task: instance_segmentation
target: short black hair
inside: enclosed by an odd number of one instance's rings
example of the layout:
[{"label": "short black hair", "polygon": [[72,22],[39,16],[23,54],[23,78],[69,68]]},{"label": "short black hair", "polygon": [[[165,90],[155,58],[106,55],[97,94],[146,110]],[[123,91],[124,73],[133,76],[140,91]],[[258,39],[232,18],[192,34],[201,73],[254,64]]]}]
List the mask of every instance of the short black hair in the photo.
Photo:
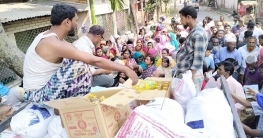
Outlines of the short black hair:
[{"label": "short black hair", "polygon": [[253,32],[251,31],[245,31],[244,34],[244,38],[247,38],[252,36],[253,34]]},{"label": "short black hair", "polygon": [[183,8],[179,11],[180,14],[185,17],[189,15],[190,16],[194,19],[198,18],[197,17],[197,10],[192,6],[187,6]]},{"label": "short black hair", "polygon": [[185,37],[181,37],[179,40],[180,45],[181,44],[185,42],[186,40],[186,38]]},{"label": "short black hair", "polygon": [[233,63],[234,66],[238,66],[238,61],[232,58],[228,58],[223,61],[227,61]]},{"label": "short black hair", "polygon": [[254,28],[255,24],[254,22],[248,22],[247,24],[247,28]]},{"label": "short black hair", "polygon": [[98,25],[94,25],[92,26],[91,26],[88,33],[90,34],[97,35],[103,35],[105,32],[102,26]]},{"label": "short black hair", "polygon": [[215,35],[216,35],[220,32],[226,33],[225,32],[224,30],[218,30]]},{"label": "short black hair", "polygon": [[207,20],[212,20],[214,19],[209,16],[207,16]]},{"label": "short black hair", "polygon": [[255,36],[250,36],[246,38],[248,39],[246,40],[253,39],[256,41],[257,41],[257,40]]},{"label": "short black hair", "polygon": [[230,74],[229,73],[230,77],[233,73],[234,71],[234,64],[228,61],[223,61],[219,63],[218,66],[218,67],[223,66],[224,66],[225,73],[226,72],[228,72],[229,70]]},{"label": "short black hair", "polygon": [[129,44],[133,44],[134,43],[134,39],[132,38],[130,38],[129,40],[128,38],[127,45]]},{"label": "short black hair", "polygon": [[228,24],[227,24],[223,26],[225,27],[224,28],[230,27],[230,28],[232,27]]},{"label": "short black hair", "polygon": [[259,36],[259,39],[263,39],[263,34]]},{"label": "short black hair", "polygon": [[208,51],[209,50],[213,50],[213,46],[212,45],[208,45],[206,50]]},{"label": "short black hair", "polygon": [[53,6],[51,10],[50,22],[53,26],[57,25],[61,25],[61,24],[64,20],[68,18],[70,20],[72,20],[74,18],[78,11],[76,7],[70,5],[64,4],[57,4]]}]

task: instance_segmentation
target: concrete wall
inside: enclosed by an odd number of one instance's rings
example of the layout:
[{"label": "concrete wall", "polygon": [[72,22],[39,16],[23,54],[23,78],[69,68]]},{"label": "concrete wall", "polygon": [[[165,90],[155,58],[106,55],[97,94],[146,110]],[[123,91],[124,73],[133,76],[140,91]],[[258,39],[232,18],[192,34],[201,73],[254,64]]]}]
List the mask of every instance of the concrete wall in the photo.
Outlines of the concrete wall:
[{"label": "concrete wall", "polygon": [[218,6],[222,8],[225,8],[231,10],[237,10],[238,6],[238,0],[217,0]]}]

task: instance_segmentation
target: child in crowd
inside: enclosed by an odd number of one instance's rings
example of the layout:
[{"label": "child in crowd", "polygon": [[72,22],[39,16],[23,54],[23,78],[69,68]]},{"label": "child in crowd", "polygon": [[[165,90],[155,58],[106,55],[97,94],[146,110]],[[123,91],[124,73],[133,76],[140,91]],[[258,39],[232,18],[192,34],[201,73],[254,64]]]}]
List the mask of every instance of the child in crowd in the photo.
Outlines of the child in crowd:
[{"label": "child in crowd", "polygon": [[210,72],[213,72],[215,69],[215,64],[213,58],[210,56],[213,49],[213,46],[212,45],[208,45],[207,48],[206,52],[205,53],[205,58],[206,64]]}]

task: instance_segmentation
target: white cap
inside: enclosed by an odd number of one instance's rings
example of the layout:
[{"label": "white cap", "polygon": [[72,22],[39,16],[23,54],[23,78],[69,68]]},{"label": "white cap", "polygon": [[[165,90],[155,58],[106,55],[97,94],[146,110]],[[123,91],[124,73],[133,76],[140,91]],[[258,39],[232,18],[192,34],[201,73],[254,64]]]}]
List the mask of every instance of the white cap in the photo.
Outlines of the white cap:
[{"label": "white cap", "polygon": [[246,60],[245,60],[247,64],[252,64],[257,62],[257,57],[253,55],[248,55],[250,56],[247,56]]},{"label": "white cap", "polygon": [[237,42],[236,38],[232,37],[227,37],[226,40],[226,42]]},{"label": "white cap", "polygon": [[120,38],[120,37],[121,36],[117,35],[116,34],[115,39]]}]

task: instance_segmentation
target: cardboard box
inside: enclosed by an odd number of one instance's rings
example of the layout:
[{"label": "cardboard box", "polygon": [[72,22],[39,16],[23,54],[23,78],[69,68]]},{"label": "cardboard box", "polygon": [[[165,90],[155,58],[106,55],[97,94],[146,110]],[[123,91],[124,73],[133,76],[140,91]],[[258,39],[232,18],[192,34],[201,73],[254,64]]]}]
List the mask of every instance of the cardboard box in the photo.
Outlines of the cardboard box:
[{"label": "cardboard box", "polygon": [[[159,82],[163,84],[167,82],[168,82],[169,85],[167,90],[147,90],[143,92],[142,93],[139,97],[136,98],[136,105],[138,106],[143,104],[143,105],[147,104],[147,103],[155,98],[162,97],[166,97],[170,98],[170,90],[172,78],[162,78],[152,77],[148,77],[148,79],[152,79],[151,80]],[[132,82],[129,78],[123,85],[124,87],[128,88],[132,88]]]},{"label": "cardboard box", "polygon": [[93,93],[98,97],[105,96],[105,100],[98,104],[94,104],[86,100],[81,97],[76,97],[51,101],[46,103],[46,105],[50,106],[59,110],[60,115],[64,126],[68,134],[69,138],[112,138],[116,135],[118,131],[129,116],[131,111],[130,112],[130,107],[129,103],[133,101],[142,94],[131,89],[126,89],[120,88],[118,89],[102,91]]}]

